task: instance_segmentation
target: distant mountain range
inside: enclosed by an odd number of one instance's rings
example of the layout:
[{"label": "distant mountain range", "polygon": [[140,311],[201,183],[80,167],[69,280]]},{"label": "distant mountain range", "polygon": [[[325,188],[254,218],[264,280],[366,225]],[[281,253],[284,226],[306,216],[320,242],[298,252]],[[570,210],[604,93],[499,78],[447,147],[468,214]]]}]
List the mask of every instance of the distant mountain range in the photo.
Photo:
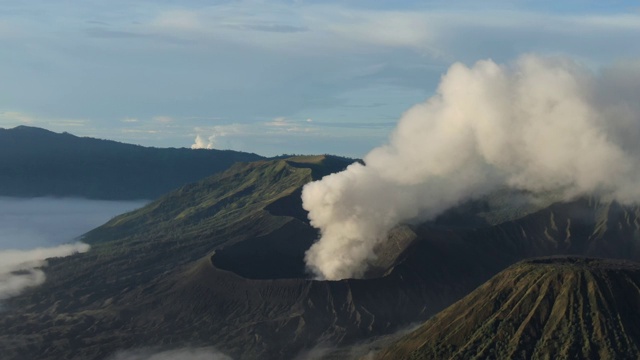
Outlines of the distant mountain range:
[{"label": "distant mountain range", "polygon": [[154,199],[167,192],[187,183],[193,182],[228,168],[235,163],[259,160],[264,158],[255,154],[232,151],[179,149],[171,148],[151,148],[105,140],[75,136],[68,133],[56,133],[39,128],[23,126],[19,126],[12,129],[0,129],[0,196],[35,197],[39,196],[78,197],[115,200],[136,199]]},{"label": "distant mountain range", "polygon": [[[391,232],[388,242],[376,249],[378,259],[364,280],[320,281],[309,279],[303,263],[304,252],[317,237],[317,231],[309,225],[299,195],[304,184],[344,168],[354,160],[328,156],[306,156],[237,164],[225,171],[170,192],[145,207],[117,217],[85,235],[83,240],[93,245],[90,252],[62,259],[50,259],[46,283],[6,302],[9,311],[0,313],[0,348],[8,359],[107,358],[114,350],[150,346],[213,346],[237,359],[290,359],[314,347],[346,347],[426,320],[451,305],[512,264],[531,257],[558,255],[585,255],[640,261],[640,208],[589,198],[528,208],[510,207],[506,201],[500,213],[491,213],[488,204],[504,201],[501,195],[461,206],[435,220],[416,225],[400,225]],[[455,358],[455,353],[442,350],[441,354]],[[553,291],[565,291],[559,281]],[[514,280],[510,285],[516,291],[520,285]],[[636,332],[625,335],[638,338]]]}]

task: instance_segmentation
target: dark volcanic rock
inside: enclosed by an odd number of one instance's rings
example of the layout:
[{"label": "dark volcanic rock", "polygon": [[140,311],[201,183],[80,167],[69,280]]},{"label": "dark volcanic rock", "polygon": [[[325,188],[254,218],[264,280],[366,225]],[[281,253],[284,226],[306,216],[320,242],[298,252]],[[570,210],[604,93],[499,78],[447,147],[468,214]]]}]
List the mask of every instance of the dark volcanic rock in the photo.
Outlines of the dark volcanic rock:
[{"label": "dark volcanic rock", "polygon": [[[428,295],[420,278],[414,276],[403,279],[393,276],[367,280],[320,281],[304,279],[288,279],[260,280],[243,278],[233,273],[215,268],[210,262],[203,261],[186,273],[179,275],[180,280],[168,291],[170,300],[160,306],[162,312],[171,309],[180,309],[180,319],[175,319],[171,326],[187,327],[197,321],[200,328],[207,328],[210,338],[201,339],[220,344],[221,348],[239,359],[287,359],[304,349],[311,348],[319,344],[331,345],[352,343],[372,335],[388,333],[397,329],[397,324],[414,322],[416,316],[429,313],[446,302]],[[405,286],[398,286],[400,281],[406,281]]]}]

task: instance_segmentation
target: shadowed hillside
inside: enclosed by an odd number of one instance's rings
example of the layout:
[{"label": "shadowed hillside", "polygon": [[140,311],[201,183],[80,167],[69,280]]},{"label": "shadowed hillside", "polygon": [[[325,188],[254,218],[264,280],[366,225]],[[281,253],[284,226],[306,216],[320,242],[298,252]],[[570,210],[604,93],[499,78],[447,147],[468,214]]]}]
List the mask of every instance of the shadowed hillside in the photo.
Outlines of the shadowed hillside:
[{"label": "shadowed hillside", "polygon": [[419,328],[377,354],[377,359],[630,359],[640,358],[640,264],[622,261],[582,258],[545,258],[521,262],[507,269],[458,302],[439,313]]},{"label": "shadowed hillside", "polygon": [[105,140],[75,136],[68,133],[61,134],[34,127],[19,126],[12,129],[0,129],[0,196],[35,197],[39,196],[78,197],[113,200],[138,199],[153,199],[182,185],[193,182],[228,168],[234,163],[258,160],[264,158],[255,154],[232,151],[179,149],[171,148],[151,148]]}]

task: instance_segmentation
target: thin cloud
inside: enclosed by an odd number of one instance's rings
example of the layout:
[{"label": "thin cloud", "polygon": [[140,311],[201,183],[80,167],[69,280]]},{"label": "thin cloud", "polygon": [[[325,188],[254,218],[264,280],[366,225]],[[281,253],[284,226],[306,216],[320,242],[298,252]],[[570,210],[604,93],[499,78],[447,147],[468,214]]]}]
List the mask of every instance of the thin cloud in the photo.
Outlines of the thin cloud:
[{"label": "thin cloud", "polygon": [[0,39],[8,39],[15,38],[21,35],[23,31],[15,24],[9,21],[4,19],[0,19]]},{"label": "thin cloud", "polygon": [[275,134],[286,133],[291,135],[298,134],[303,134],[316,133],[319,129],[315,127],[311,119],[297,120],[289,119],[285,117],[277,117],[272,120],[263,124],[266,128],[267,126],[266,133],[271,134]]},{"label": "thin cloud", "polygon": [[329,30],[339,37],[350,39],[357,42],[394,47],[406,47],[418,49],[427,49],[436,32],[431,27],[427,14],[411,12],[379,11],[366,11],[354,12],[350,11],[339,14],[340,22],[327,22]]},{"label": "thin cloud", "polygon": [[63,127],[75,127],[86,126],[88,122],[88,120],[74,120],[70,119],[68,120],[54,120],[49,122],[49,124],[56,126]]},{"label": "thin cloud", "polygon": [[31,124],[35,122],[33,117],[24,113],[16,111],[7,111],[3,112],[0,112],[0,124]]},{"label": "thin cloud", "polygon": [[579,17],[573,16],[568,18],[569,21],[582,26],[591,26],[606,30],[611,30],[615,29],[640,31],[640,15],[636,14],[615,14],[617,15],[601,16],[593,16]]},{"label": "thin cloud", "polygon": [[391,129],[397,125],[397,122],[373,122],[369,123],[365,122],[314,122],[314,125],[321,127],[334,128],[339,128],[362,129]]},{"label": "thin cloud", "polygon": [[10,127],[27,124],[27,125],[40,126],[50,126],[52,125],[56,127],[75,127],[87,125],[90,121],[86,119],[70,119],[58,118],[42,117],[19,111],[7,111],[3,112],[0,112],[0,126]]},{"label": "thin cloud", "polygon": [[162,131],[150,129],[121,129],[122,134],[123,133],[132,134],[157,134],[161,132]]},{"label": "thin cloud", "polygon": [[86,34],[94,38],[112,38],[116,39],[131,38],[135,38],[148,37],[149,35],[128,31],[116,30],[112,30],[96,27],[94,28],[89,28],[85,30]]},{"label": "thin cloud", "polygon": [[154,119],[153,120],[157,122],[167,124],[173,122],[174,120],[172,117],[168,116],[156,116],[152,118]]},{"label": "thin cloud", "polygon": [[[220,5],[192,10],[187,9],[163,11],[147,25],[159,33],[174,34],[183,30],[190,34],[196,33],[210,38],[262,47],[270,47],[282,51],[303,49],[307,51],[349,51],[366,47],[384,51],[400,48],[409,49],[438,60],[445,61],[455,60],[455,48],[450,48],[449,41],[469,43],[478,30],[481,35],[497,31],[509,31],[503,36],[526,43],[529,38],[542,38],[551,41],[548,45],[558,41],[558,33],[568,37],[577,37],[581,34],[594,32],[613,33],[621,31],[634,33],[640,30],[640,14],[581,15],[550,13],[515,7],[509,10],[503,10],[498,7],[489,7],[473,11],[447,6],[415,8],[409,10],[356,8],[341,4],[299,4],[289,7],[279,4],[241,2],[231,5]],[[235,29],[249,29],[265,33],[264,36],[245,37],[232,35],[229,31]],[[270,36],[269,32],[294,35],[286,40],[297,45],[283,48],[281,35]],[[471,46],[467,51],[473,51]]]},{"label": "thin cloud", "polygon": [[95,25],[108,26],[112,25],[109,23],[104,21],[92,20],[86,20],[85,23]]},{"label": "thin cloud", "polygon": [[264,124],[267,126],[275,126],[277,127],[288,126],[291,122],[284,117],[277,117],[271,121]]},{"label": "thin cloud", "polygon": [[252,24],[248,25],[244,25],[240,28],[258,31],[268,32],[283,33],[296,33],[309,31],[308,27],[299,26],[295,26],[283,24]]},{"label": "thin cloud", "polygon": [[171,10],[163,12],[155,19],[151,22],[151,26],[160,30],[179,31],[199,31],[203,30],[204,22],[200,19],[201,17],[197,11],[185,10]]}]

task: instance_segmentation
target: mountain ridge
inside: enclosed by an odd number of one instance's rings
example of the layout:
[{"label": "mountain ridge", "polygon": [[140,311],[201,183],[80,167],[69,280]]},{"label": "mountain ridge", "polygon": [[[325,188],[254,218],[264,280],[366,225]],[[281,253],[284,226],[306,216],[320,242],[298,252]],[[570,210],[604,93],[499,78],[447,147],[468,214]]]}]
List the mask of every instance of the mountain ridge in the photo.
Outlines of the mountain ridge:
[{"label": "mountain ridge", "polygon": [[265,158],[255,154],[226,150],[198,150],[182,148],[155,148],[87,137],[80,137],[67,133],[58,133],[35,127],[19,126],[11,129],[0,129],[0,196],[31,197],[51,196],[60,197],[79,197],[109,200],[127,200],[152,199],[178,187],[226,169],[235,163],[260,160]]}]

